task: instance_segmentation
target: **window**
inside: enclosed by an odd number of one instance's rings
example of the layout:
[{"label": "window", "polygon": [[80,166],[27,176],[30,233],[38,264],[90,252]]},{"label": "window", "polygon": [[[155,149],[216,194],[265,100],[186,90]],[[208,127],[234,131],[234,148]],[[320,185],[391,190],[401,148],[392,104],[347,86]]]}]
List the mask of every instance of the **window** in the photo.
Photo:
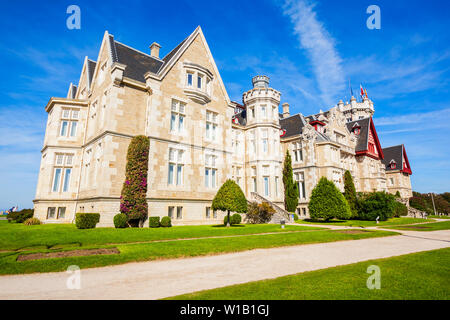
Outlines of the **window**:
[{"label": "window", "polygon": [[279,184],[279,178],[277,175],[275,178],[275,196],[279,196],[278,186]]},{"label": "window", "polygon": [[216,163],[217,157],[213,155],[207,155],[209,154],[205,155],[205,187],[210,188],[216,188],[217,182],[217,172]]},{"label": "window", "polygon": [[184,152],[185,151],[176,149],[170,148],[169,149],[169,163],[168,184],[171,185],[182,185],[183,181],[183,156]]},{"label": "window", "polygon": [[77,127],[79,114],[79,110],[77,109],[63,109],[62,112],[61,121],[60,136],[65,137],[75,137],[77,132]]},{"label": "window", "polygon": [[54,207],[48,207],[47,214],[47,219],[53,219],[55,218],[56,208]]},{"label": "window", "polygon": [[168,218],[169,216],[172,220],[174,217],[174,208],[173,206],[169,206],[168,209]]},{"label": "window", "polygon": [[264,194],[265,196],[269,196],[269,177],[264,177]]},{"label": "window", "polygon": [[333,182],[338,186],[340,184],[341,180],[341,173],[338,171],[333,171]]},{"label": "window", "polygon": [[213,141],[216,139],[217,123],[217,113],[212,112],[210,111],[206,111],[206,138]]},{"label": "window", "polygon": [[297,142],[296,142],[294,143],[293,143],[294,161],[297,162],[303,161],[302,148],[302,147],[301,143]]},{"label": "window", "polygon": [[306,208],[302,208],[303,217],[304,215],[305,217],[307,213],[306,212]]},{"label": "window", "polygon": [[70,181],[72,170],[73,154],[55,154],[55,162],[52,187],[52,192],[68,192],[70,187]]},{"label": "window", "polygon": [[306,199],[305,181],[303,172],[299,172],[294,174],[295,179],[297,182],[299,193],[299,198],[302,199]]},{"label": "window", "polygon": [[264,153],[268,153],[268,133],[267,129],[266,129],[262,131],[262,137],[263,151]]},{"label": "window", "polygon": [[178,133],[183,132],[184,128],[185,110],[185,108],[186,104],[176,100],[172,100],[171,113],[171,117],[170,128],[171,132],[175,132]]},{"label": "window", "polygon": [[256,152],[256,147],[255,134],[253,130],[252,132],[251,130],[249,139],[250,148],[250,152],[251,154],[255,154]]},{"label": "window", "polygon": [[251,116],[254,120],[255,116],[255,108],[253,107],[249,110],[251,110]]},{"label": "window", "polygon": [[107,63],[106,61],[101,67],[99,73],[98,81],[98,85],[99,85],[103,82],[106,69]]},{"label": "window", "polygon": [[198,75],[197,78],[197,87],[198,89],[202,89],[203,76]]},{"label": "window", "polygon": [[394,184],[394,178],[391,178],[389,179],[390,185],[391,186],[395,185]]},{"label": "window", "polygon": [[182,215],[183,207],[179,207],[181,206],[177,207],[177,214],[176,219],[182,219]]},{"label": "window", "polygon": [[65,217],[66,207],[59,207],[58,209],[58,213],[57,218],[60,219],[64,219]]},{"label": "window", "polygon": [[193,83],[193,74],[191,73],[187,73],[187,86],[192,87]]},{"label": "window", "polygon": [[206,207],[206,210],[205,215],[206,219],[210,219],[211,217],[211,207]]},{"label": "window", "polygon": [[261,115],[263,119],[266,119],[267,117],[267,108],[264,104],[262,107],[261,105]]}]

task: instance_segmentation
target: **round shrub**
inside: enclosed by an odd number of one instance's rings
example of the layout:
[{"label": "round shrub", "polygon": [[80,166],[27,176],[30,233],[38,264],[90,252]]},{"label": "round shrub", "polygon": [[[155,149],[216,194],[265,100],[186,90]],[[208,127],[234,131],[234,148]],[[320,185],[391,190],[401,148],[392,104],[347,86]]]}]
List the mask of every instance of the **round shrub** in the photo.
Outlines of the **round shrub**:
[{"label": "round shrub", "polygon": [[41,221],[37,218],[31,217],[33,218],[28,218],[28,219],[24,221],[24,225],[40,225],[41,223]]},{"label": "round shrub", "polygon": [[98,213],[76,213],[75,223],[77,228],[80,229],[88,229],[95,228],[100,219],[100,214]]},{"label": "round shrub", "polygon": [[333,218],[344,219],[350,219],[351,215],[351,209],[346,199],[332,181],[330,181],[323,176],[313,190],[308,206],[311,218],[314,219],[322,219],[326,221]]},{"label": "round shrub", "polygon": [[245,213],[247,212],[247,201],[244,194],[239,186],[234,180],[228,179],[221,187],[214,198],[212,204],[211,209],[214,210],[227,211],[227,217],[230,217],[230,212]]},{"label": "round shrub", "polygon": [[299,216],[295,213],[293,214],[294,218],[294,221],[299,220]]},{"label": "round shrub", "polygon": [[128,217],[124,214],[122,213],[120,213],[114,216],[114,224],[115,228],[125,228],[128,226],[127,221],[128,221]]},{"label": "round shrub", "polygon": [[162,228],[163,227],[170,227],[172,226],[171,222],[171,218],[167,216],[164,216],[161,220],[160,224]]},{"label": "round shrub", "polygon": [[242,219],[241,215],[236,213],[237,214],[233,214],[230,219],[232,225],[236,225],[241,223]]},{"label": "round shrub", "polygon": [[149,227],[152,228],[159,228],[160,226],[160,217],[158,216],[153,216],[149,218]]}]

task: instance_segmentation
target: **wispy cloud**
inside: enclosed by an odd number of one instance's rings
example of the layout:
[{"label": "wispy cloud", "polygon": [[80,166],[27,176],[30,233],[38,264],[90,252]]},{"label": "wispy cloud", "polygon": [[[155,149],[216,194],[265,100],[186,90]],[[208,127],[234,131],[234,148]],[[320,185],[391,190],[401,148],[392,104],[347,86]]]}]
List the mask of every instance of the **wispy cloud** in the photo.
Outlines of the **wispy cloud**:
[{"label": "wispy cloud", "polygon": [[345,87],[345,76],[342,67],[342,60],[335,47],[335,41],[326,29],[324,25],[319,19],[314,9],[315,5],[303,0],[298,1],[288,0],[284,6],[284,14],[290,18],[294,26],[294,31],[300,42],[300,47],[306,51],[313,67],[316,80],[321,93],[321,97],[325,104],[332,105],[336,103],[337,99]]},{"label": "wispy cloud", "polygon": [[422,126],[427,123],[431,123],[429,122],[439,120],[439,123],[444,123],[442,124],[450,125],[449,121],[450,119],[450,108],[445,108],[445,109],[423,113],[413,113],[405,115],[389,117],[384,117],[376,118],[376,125],[378,126],[401,125],[422,124]]}]

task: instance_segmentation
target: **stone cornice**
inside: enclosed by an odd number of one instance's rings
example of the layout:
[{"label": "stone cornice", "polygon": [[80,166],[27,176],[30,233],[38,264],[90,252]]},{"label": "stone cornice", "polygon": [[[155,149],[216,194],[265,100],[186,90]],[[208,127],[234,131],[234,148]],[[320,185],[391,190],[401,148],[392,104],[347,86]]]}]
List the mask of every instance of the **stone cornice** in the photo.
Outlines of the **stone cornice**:
[{"label": "stone cornice", "polygon": [[45,108],[46,113],[47,112],[50,112],[53,107],[56,103],[67,105],[74,105],[82,107],[87,107],[88,105],[88,101],[86,100],[72,99],[56,97],[51,97]]}]

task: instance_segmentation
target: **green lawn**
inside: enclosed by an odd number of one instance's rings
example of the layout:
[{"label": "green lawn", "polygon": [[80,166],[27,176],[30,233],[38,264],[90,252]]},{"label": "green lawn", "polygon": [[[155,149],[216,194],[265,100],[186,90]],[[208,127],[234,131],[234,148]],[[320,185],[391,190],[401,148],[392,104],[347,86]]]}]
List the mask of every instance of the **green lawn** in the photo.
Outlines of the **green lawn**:
[{"label": "green lawn", "polygon": [[271,224],[259,225],[251,225],[249,224],[234,226],[227,228],[221,225],[217,226],[206,225],[200,226],[180,226],[168,228],[129,228],[125,229],[105,228],[99,228],[84,230],[77,229],[74,224],[48,224],[33,226],[28,226],[21,224],[0,221],[0,251],[24,249],[45,248],[62,245],[76,245],[80,246],[138,242],[146,242],[160,240],[181,239],[220,236],[258,234],[263,233],[317,230],[322,228],[317,228],[302,226],[295,226],[287,225],[285,229],[281,229],[280,225]]},{"label": "green lawn", "polygon": [[[267,248],[325,242],[360,239],[396,235],[396,232],[367,230],[356,234],[352,234],[328,230],[319,230],[310,232],[296,232],[247,236],[224,238],[206,238],[194,240],[182,240],[136,244],[102,245],[87,245],[82,248],[98,248],[117,247],[121,254],[46,259],[25,261],[16,261],[19,252],[10,252],[0,253],[0,274],[15,274],[41,272],[64,271],[71,265],[77,265],[81,268],[96,267],[119,264],[136,261],[140,261],[198,256],[242,251],[260,248]],[[29,251],[26,253],[45,252],[53,252],[49,249],[44,249]],[[61,250],[69,250],[68,247]],[[85,230],[92,232],[96,230]],[[125,230],[113,230],[117,231],[127,231]]]},{"label": "green lawn", "polygon": [[401,230],[420,231],[429,231],[446,230],[450,229],[450,221],[443,221],[445,222],[440,222],[424,224],[407,226],[399,226],[389,227],[389,229]]},{"label": "green lawn", "polygon": [[378,225],[375,221],[351,220],[340,220],[334,219],[326,222],[322,221],[316,221],[308,219],[306,220],[297,220],[296,223],[308,225],[306,224],[325,225],[323,226],[330,225],[342,226],[363,227],[379,226],[394,225],[400,225],[407,224],[420,223],[433,222],[433,219],[427,219],[404,217],[399,218],[392,218],[385,221],[380,221]]},{"label": "green lawn", "polygon": [[428,218],[444,219],[450,219],[450,216],[442,215],[443,216],[433,215],[429,215]]},{"label": "green lawn", "polygon": [[[255,282],[199,292],[175,297],[170,299],[185,299],[208,300],[218,299],[249,300],[308,300],[312,299],[323,300],[359,299],[368,300],[382,299],[391,300],[413,300],[417,299],[436,300],[450,300],[450,248],[411,254],[397,257],[368,261],[354,264],[298,274],[275,279]],[[371,265],[376,265],[380,268],[381,276],[381,289],[368,290],[366,283],[369,276],[366,269]]]}]

